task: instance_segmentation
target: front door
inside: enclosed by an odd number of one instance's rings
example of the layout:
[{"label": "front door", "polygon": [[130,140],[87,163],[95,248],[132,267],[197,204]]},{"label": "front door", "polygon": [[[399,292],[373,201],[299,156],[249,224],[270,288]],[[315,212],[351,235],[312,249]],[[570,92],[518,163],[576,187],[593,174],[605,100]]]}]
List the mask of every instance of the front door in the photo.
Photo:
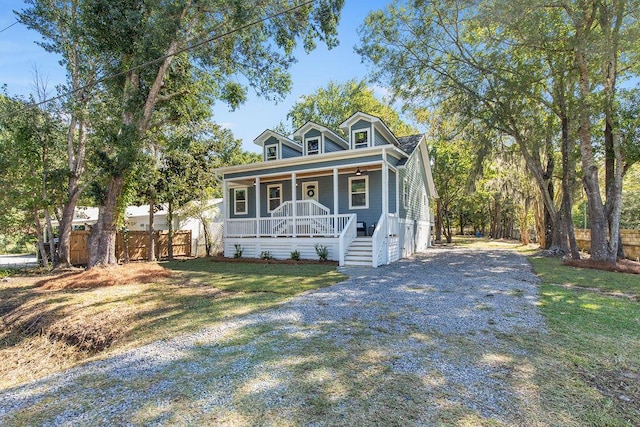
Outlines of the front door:
[{"label": "front door", "polygon": [[302,192],[303,200],[313,200],[317,202],[318,202],[318,182],[304,182],[302,185]]}]

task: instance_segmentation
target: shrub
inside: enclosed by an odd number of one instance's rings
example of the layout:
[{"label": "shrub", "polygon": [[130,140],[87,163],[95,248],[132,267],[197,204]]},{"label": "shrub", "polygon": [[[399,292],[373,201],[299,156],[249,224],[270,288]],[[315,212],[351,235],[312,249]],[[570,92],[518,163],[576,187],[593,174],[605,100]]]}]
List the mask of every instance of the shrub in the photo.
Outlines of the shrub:
[{"label": "shrub", "polygon": [[260,255],[260,258],[264,260],[269,260],[273,259],[273,257],[270,251],[262,251]]},{"label": "shrub", "polygon": [[327,247],[322,245],[316,244],[314,247],[317,254],[319,258],[319,260],[323,262],[328,260],[329,252],[329,251]]},{"label": "shrub", "polygon": [[234,256],[234,258],[241,258],[243,253],[243,249],[241,245],[239,244],[234,244],[235,251]]},{"label": "shrub", "polygon": [[294,250],[293,252],[292,250],[290,257],[291,259],[296,261],[300,260],[300,252],[298,250]]}]

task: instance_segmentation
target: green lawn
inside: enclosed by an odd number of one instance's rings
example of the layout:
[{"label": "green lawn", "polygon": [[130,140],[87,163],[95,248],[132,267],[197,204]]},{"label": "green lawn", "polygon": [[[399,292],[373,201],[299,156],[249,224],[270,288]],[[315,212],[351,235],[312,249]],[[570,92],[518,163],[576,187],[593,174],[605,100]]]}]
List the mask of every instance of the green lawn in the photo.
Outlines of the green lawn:
[{"label": "green lawn", "polygon": [[[626,297],[640,294],[640,275],[634,275],[576,268],[565,266],[557,258],[529,257],[534,269],[542,280],[540,308],[546,319],[549,332],[538,341],[532,343],[536,349],[537,374],[536,381],[539,385],[545,413],[549,414],[547,421],[560,425],[636,425],[640,417],[640,305],[636,299]],[[623,294],[619,296],[609,295],[610,291]]]},{"label": "green lawn", "polygon": [[13,274],[8,282],[0,284],[0,314],[7,325],[0,330],[0,358],[6,363],[0,364],[0,388],[31,380],[65,369],[94,357],[101,357],[117,349],[136,347],[155,340],[170,338],[178,334],[193,332],[222,320],[269,308],[303,292],[334,284],[347,278],[332,265],[292,265],[213,262],[208,258],[168,262],[161,265],[177,273],[172,277],[148,283],[132,283],[124,285],[79,289],[43,290],[40,282],[54,276],[23,277]]}]

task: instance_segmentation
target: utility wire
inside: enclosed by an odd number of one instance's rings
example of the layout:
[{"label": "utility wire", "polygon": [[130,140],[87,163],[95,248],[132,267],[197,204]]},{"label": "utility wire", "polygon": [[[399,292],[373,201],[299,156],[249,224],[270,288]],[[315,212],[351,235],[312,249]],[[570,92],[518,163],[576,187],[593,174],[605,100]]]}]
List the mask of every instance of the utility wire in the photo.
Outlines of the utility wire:
[{"label": "utility wire", "polygon": [[[111,79],[123,76],[128,73],[162,61],[168,58],[175,56],[216,40],[220,39],[245,29],[283,15],[308,5],[315,2],[317,0],[308,0],[308,1],[276,13],[264,17],[218,35],[213,36],[206,39],[190,45],[178,50],[174,53],[165,55],[132,67],[124,71],[103,77],[90,84],[84,85],[78,88],[44,100],[36,103],[31,103],[19,109],[0,116],[1,119],[21,112],[33,107],[37,107],[50,102],[55,101],[86,89],[95,86]],[[17,21],[10,26],[19,23]]]},{"label": "utility wire", "polygon": [[16,21],[4,28],[0,29],[0,33],[1,33],[18,24],[19,22],[17,19]]}]

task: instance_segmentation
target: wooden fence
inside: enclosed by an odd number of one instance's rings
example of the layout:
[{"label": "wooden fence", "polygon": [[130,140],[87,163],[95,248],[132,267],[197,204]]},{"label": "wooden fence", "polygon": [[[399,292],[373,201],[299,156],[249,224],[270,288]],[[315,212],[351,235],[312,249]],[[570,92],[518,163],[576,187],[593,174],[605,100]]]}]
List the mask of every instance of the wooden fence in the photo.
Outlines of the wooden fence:
[{"label": "wooden fence", "polygon": [[[130,231],[127,235],[127,240],[125,243],[123,233],[118,232],[116,236],[116,255],[119,261],[125,260],[125,247],[127,250],[130,261],[145,260],[149,258],[149,234],[145,231]],[[77,265],[87,264],[88,260],[88,231],[73,231],[71,235],[70,256],[72,264]],[[173,240],[173,252],[174,256],[191,256],[191,239],[192,235],[190,230],[182,230],[174,232]],[[157,258],[168,258],[168,231],[155,231],[155,252]]]},{"label": "wooden fence", "polygon": [[[625,256],[629,259],[635,260],[640,259],[640,230],[620,230],[621,234]],[[589,252],[590,250],[590,229],[576,229],[575,232],[577,243],[580,249]]]}]

